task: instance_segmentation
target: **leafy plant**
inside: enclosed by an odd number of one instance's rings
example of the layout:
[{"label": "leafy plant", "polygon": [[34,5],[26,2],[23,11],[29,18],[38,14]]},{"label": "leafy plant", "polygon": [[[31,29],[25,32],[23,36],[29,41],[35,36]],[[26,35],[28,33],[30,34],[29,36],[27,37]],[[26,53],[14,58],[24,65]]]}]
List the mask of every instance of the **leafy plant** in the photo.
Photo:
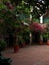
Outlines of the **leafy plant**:
[{"label": "leafy plant", "polygon": [[0,52],[5,49],[7,45],[6,42],[5,40],[4,42],[3,38],[1,41],[0,39]]}]

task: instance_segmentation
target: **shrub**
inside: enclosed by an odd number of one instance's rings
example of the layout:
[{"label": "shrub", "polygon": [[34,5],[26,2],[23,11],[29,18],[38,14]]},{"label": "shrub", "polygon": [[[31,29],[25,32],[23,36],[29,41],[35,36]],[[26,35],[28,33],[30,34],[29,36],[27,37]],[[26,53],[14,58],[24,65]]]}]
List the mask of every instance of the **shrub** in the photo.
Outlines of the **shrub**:
[{"label": "shrub", "polygon": [[0,40],[0,52],[4,50],[7,45],[5,41],[4,40]]}]

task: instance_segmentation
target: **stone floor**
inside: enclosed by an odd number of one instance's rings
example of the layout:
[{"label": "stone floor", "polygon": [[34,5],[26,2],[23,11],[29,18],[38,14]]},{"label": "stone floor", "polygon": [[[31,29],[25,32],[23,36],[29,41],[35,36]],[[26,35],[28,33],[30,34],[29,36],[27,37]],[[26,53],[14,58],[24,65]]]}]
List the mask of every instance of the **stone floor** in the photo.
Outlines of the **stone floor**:
[{"label": "stone floor", "polygon": [[3,52],[2,53],[4,57],[10,57],[12,60],[12,64],[10,65],[49,65],[49,46],[47,45],[38,45],[36,46],[30,46],[23,48],[20,49],[18,53],[14,53],[14,50],[12,49],[8,49]]}]

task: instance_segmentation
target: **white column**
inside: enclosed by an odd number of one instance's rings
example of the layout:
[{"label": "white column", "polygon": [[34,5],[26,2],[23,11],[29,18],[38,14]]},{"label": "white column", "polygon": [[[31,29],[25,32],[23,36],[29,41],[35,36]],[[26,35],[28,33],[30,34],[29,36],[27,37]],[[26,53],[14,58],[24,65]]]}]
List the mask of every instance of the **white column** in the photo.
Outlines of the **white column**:
[{"label": "white column", "polygon": [[43,14],[40,18],[40,23],[43,23]]},{"label": "white column", "polygon": [[[29,35],[30,37],[30,46],[32,42],[32,34],[31,31]],[[32,20],[32,14],[30,14],[30,23]],[[30,12],[33,12],[33,7],[31,7],[30,10]]]},{"label": "white column", "polygon": [[[33,7],[34,6],[30,7],[30,12],[33,12]],[[30,14],[30,21],[32,21],[32,14]]]},{"label": "white column", "polygon": [[32,20],[32,15],[30,13],[30,23]]},{"label": "white column", "polygon": [[29,37],[30,35],[30,46],[32,42],[32,34],[31,31]]},{"label": "white column", "polygon": [[[42,26],[43,22],[43,14],[40,18],[40,23]],[[43,41],[43,37],[40,33],[40,41],[41,39],[40,43],[41,45]]]}]

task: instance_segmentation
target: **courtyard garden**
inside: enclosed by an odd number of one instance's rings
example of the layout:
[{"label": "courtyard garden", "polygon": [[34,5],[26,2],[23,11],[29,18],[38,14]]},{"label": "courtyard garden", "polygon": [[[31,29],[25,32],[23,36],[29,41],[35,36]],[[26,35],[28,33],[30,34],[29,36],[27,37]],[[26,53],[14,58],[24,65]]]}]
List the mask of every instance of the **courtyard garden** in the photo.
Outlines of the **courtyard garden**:
[{"label": "courtyard garden", "polygon": [[[49,6],[48,8],[49,5],[48,4],[49,2],[44,0],[40,1],[36,0],[30,0],[32,1],[26,0],[17,0],[19,1],[13,0],[0,0],[0,63],[3,64],[4,64],[5,61],[5,65],[10,65],[11,61],[11,58],[10,60],[11,56],[10,58],[3,57],[4,55],[2,57],[2,55],[4,52],[5,51],[9,49],[13,50],[13,53],[17,54],[18,53],[19,55],[19,50],[27,48],[31,46],[31,49],[34,44],[36,48],[36,44],[38,48],[39,44],[41,46],[42,45],[46,46],[44,45],[49,45],[49,14],[47,16],[47,13],[49,13],[48,11],[49,11]],[[43,20],[42,18],[40,23],[40,17],[43,16]],[[45,14],[46,16],[44,19]],[[9,51],[10,53],[10,50]]]}]

